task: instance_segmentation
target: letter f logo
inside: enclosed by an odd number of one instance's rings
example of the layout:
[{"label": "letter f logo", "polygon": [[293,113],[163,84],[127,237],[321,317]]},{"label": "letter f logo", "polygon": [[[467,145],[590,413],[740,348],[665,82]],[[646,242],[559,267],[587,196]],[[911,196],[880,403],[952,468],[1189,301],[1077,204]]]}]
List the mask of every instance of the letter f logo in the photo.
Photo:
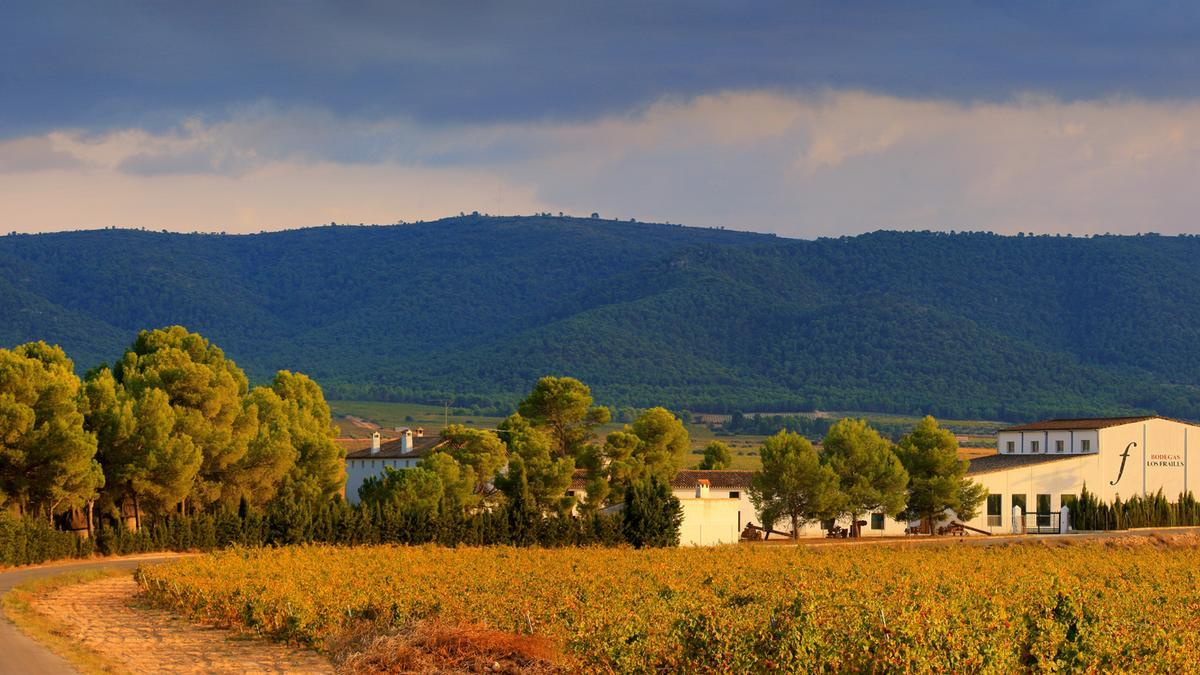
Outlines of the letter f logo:
[{"label": "letter f logo", "polygon": [[1125,449],[1121,456],[1122,459],[1117,478],[1109,483],[1114,487],[1119,481],[1123,475],[1127,460],[1130,454],[1130,449],[1137,446],[1137,442],[1130,442]]}]

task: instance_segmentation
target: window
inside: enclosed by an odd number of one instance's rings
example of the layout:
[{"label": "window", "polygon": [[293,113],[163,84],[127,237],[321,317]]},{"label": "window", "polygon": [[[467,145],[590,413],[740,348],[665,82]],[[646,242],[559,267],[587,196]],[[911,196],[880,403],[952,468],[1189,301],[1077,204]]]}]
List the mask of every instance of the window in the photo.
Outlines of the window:
[{"label": "window", "polygon": [[1011,500],[1011,507],[1020,507],[1022,514],[1027,513],[1027,495],[1021,494],[1013,494]]},{"label": "window", "polygon": [[1081,452],[1090,452],[1090,439],[1084,439],[1080,441],[1080,448]]},{"label": "window", "polygon": [[739,499],[740,497],[740,492],[738,491],[730,491],[729,496],[732,499]]},{"label": "window", "polygon": [[987,498],[987,525],[990,527],[999,527],[1002,523],[1002,516],[1001,512],[1002,504],[1002,495],[998,494],[989,494]]},{"label": "window", "polygon": [[1040,450],[1040,442],[1035,440],[1036,441],[1031,441],[1031,453],[1038,453]]},{"label": "window", "polygon": [[1037,525],[1039,528],[1051,526],[1051,495],[1047,494],[1039,494],[1036,496],[1037,518]]},{"label": "window", "polygon": [[885,525],[884,522],[885,516],[881,513],[871,513],[870,528],[873,530],[883,530]]},{"label": "window", "polygon": [[1006,447],[1007,454],[1008,453],[1013,453],[1014,451],[1015,446],[1015,442],[1013,441],[1008,441]]},{"label": "window", "polygon": [[573,497],[575,494],[574,490],[568,490],[567,489],[566,494],[568,497]]},{"label": "window", "polygon": [[1055,448],[1057,453],[1064,453],[1064,440],[1055,440]]},{"label": "window", "polygon": [[1078,499],[1077,495],[1071,494],[1062,494],[1060,497],[1060,506],[1067,506],[1072,512],[1075,511]]}]

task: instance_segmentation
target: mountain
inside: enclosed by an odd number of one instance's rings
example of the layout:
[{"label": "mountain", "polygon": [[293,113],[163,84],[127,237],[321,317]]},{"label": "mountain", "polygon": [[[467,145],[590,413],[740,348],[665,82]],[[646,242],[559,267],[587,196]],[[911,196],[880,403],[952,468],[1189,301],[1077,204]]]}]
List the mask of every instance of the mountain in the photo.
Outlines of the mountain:
[{"label": "mountain", "polygon": [[509,404],[544,373],[572,374],[590,383],[601,401],[622,405],[665,404],[697,410],[847,409],[1013,419],[1044,415],[1146,411],[1196,418],[1200,394],[1200,238],[1187,236],[1007,237],[981,233],[879,233],[809,242],[726,230],[577,218],[468,216],[412,225],[316,228],[240,236],[109,230],[0,237],[0,345],[39,339],[61,343],[81,369],[117,358],[139,329],[179,323],[212,339],[258,380],[283,367],[316,376],[332,396],[429,401],[451,392],[460,404]]}]

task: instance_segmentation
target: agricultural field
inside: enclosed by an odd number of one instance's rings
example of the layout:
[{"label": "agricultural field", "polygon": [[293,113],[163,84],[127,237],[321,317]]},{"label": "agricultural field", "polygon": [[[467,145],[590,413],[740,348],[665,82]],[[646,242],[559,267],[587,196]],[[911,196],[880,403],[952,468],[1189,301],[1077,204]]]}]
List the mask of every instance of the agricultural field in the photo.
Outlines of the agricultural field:
[{"label": "agricultural field", "polygon": [[411,636],[480,634],[537,642],[541,663],[561,670],[707,672],[785,670],[876,672],[928,671],[1005,673],[1031,670],[1186,672],[1200,671],[1200,539],[1193,534],[1048,544],[798,547],[733,546],[708,549],[549,549],[404,547],[235,549],[139,570],[137,578],[150,601],[197,619],[325,650],[344,649],[348,636],[373,636],[358,642],[412,650]]}]

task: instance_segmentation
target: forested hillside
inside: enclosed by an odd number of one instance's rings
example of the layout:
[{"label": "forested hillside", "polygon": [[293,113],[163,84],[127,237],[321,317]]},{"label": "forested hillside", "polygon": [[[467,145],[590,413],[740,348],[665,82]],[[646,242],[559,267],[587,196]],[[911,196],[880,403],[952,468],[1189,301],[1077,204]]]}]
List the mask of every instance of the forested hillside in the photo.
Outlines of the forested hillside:
[{"label": "forested hillside", "polygon": [[322,382],[330,396],[435,401],[449,394],[460,404],[511,404],[543,373],[571,374],[588,381],[602,403],[640,406],[662,404],[702,411],[845,409],[1016,419],[1045,415],[1149,410],[1194,419],[1200,410],[1200,238],[1147,236],[1078,238],[882,232],[850,238],[803,241],[714,229],[553,217],[497,218],[471,216],[428,223],[381,227],[334,226],[248,236],[194,235],[112,230],[0,237],[0,346],[38,339],[60,343],[81,369],[116,358],[140,328],[182,324],[224,346],[257,381],[280,369],[304,371]]}]

